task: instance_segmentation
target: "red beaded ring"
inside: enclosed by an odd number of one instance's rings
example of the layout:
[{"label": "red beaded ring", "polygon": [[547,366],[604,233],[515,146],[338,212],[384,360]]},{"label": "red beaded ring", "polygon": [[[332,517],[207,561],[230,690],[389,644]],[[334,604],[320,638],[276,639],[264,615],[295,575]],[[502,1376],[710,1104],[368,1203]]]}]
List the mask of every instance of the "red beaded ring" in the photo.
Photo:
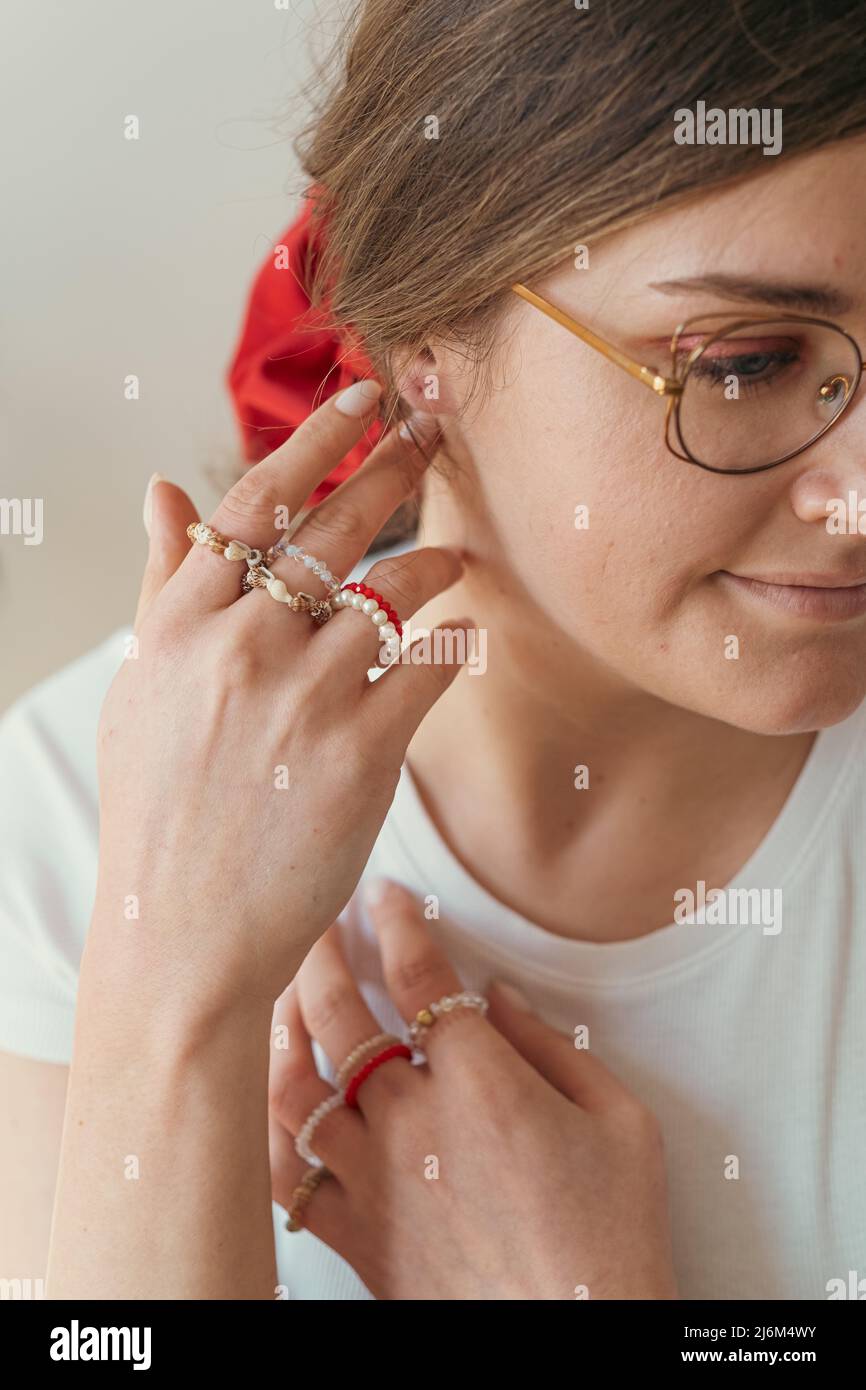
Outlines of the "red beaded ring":
[{"label": "red beaded ring", "polygon": [[381,636],[386,639],[396,636],[402,637],[402,625],[396,612],[384,597],[369,586],[358,582],[351,582],[342,586],[339,595],[330,600],[332,607],[356,607],[370,616],[374,624],[379,628]]},{"label": "red beaded ring", "polygon": [[411,1061],[413,1051],[406,1044],[396,1043],[384,1049],[370,1058],[352,1078],[348,1084],[344,1093],[344,1102],[347,1107],[358,1109],[359,1105],[357,1098],[358,1092],[362,1084],[377,1068],[393,1058],[401,1057]]}]

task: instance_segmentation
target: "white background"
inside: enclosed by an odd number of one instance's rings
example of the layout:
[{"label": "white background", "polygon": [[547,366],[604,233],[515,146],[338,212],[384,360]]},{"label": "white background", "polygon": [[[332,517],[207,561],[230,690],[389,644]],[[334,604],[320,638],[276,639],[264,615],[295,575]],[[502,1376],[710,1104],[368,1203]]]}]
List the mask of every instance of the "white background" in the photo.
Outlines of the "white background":
[{"label": "white background", "polygon": [[[339,5],[328,0],[291,0],[288,11],[264,0],[4,0],[0,40],[2,313],[0,325],[0,497],[44,498],[44,541],[27,547],[20,536],[0,536],[0,710],[17,694],[131,619],[146,547],[140,512],[147,479],[155,469],[185,487],[205,515],[218,495],[207,473],[230,478],[242,454],[224,379],[252,276],[294,214],[303,181],[290,150],[289,135],[300,129],[307,109],[301,92],[312,54],[321,55],[339,26]],[[124,378],[139,375],[141,400],[124,400]],[[124,139],[124,117],[139,116],[141,139]]]}]

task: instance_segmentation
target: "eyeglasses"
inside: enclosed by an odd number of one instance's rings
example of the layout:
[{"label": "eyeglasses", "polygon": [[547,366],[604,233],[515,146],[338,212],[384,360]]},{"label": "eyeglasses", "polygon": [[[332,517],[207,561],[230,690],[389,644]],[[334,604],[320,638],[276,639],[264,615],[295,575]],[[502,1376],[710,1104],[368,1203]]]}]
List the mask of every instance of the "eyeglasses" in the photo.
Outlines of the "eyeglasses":
[{"label": "eyeglasses", "polygon": [[665,376],[654,366],[641,364],[518,282],[511,289],[666,400],[665,444],[674,456],[714,473],[757,473],[776,466],[807,450],[837,422],[855,396],[866,362],[856,341],[839,326],[823,320],[802,316],[738,318],[729,314],[698,315],[681,323],[672,334],[670,375]]}]

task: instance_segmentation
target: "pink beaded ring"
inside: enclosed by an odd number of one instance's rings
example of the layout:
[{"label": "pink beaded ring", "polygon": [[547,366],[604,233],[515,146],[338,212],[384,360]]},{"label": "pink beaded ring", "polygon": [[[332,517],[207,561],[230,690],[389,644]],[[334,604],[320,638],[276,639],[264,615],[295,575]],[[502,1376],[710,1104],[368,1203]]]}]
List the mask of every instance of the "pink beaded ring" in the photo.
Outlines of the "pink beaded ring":
[{"label": "pink beaded ring", "polygon": [[351,582],[346,584],[335,594],[330,597],[331,608],[351,607],[366,613],[378,629],[381,637],[386,640],[402,636],[402,625],[396,612],[383,596],[366,584]]}]

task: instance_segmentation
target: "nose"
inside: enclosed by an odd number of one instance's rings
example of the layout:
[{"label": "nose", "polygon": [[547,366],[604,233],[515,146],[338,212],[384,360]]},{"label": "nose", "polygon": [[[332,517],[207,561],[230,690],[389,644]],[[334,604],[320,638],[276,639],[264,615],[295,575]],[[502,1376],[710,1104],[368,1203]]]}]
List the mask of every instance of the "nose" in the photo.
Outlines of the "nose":
[{"label": "nose", "polygon": [[829,517],[837,517],[841,511],[846,515],[853,508],[855,529],[858,512],[866,515],[866,459],[855,467],[847,468],[836,466],[807,470],[801,473],[792,484],[790,498],[795,515],[803,522],[826,524]]},{"label": "nose", "polygon": [[826,524],[829,518],[853,512],[851,531],[858,531],[858,515],[864,519],[861,534],[866,534],[866,405],[862,399],[852,401],[838,424],[823,437],[803,459],[803,466],[791,483],[790,500],[796,516],[804,522]]}]

